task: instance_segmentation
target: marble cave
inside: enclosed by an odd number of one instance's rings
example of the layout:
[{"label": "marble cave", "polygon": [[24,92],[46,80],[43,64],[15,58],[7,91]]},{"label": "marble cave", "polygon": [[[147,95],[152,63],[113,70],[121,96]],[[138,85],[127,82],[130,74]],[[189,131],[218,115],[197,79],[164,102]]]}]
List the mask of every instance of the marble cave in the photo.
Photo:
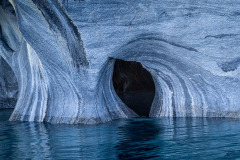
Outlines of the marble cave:
[{"label": "marble cave", "polygon": [[[239,1],[205,1],[191,0],[179,1],[161,0],[157,1],[153,0],[0,0],[0,108],[14,108],[9,121],[29,121],[74,124],[78,123],[85,124],[105,123],[114,120],[135,117],[150,117],[154,118],[167,117],[201,117],[240,118],[240,22]],[[218,9],[212,7],[217,2]]]}]

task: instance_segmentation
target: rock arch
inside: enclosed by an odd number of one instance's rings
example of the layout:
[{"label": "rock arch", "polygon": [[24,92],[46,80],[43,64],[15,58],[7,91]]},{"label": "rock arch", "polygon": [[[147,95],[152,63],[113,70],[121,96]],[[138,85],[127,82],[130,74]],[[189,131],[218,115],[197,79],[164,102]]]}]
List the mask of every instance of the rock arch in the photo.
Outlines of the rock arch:
[{"label": "rock arch", "polygon": [[[230,108],[227,109],[222,106],[227,106],[227,104],[234,105],[233,102],[237,102],[237,97],[232,96],[230,93],[225,92],[225,95],[221,94],[224,92],[221,90],[228,86],[237,85],[237,83],[230,83],[235,80],[229,78],[217,76],[205,70],[199,66],[187,60],[191,55],[197,53],[196,49],[186,46],[170,42],[162,38],[156,34],[145,34],[143,35],[136,36],[136,38],[120,48],[120,49],[111,55],[111,58],[120,59],[127,61],[133,61],[140,62],[151,74],[155,83],[156,93],[152,106],[150,114],[150,117],[233,117],[239,117],[239,112],[230,111]],[[180,53],[185,53],[185,57],[179,57]],[[226,97],[232,97],[231,101]],[[218,82],[213,80],[218,79]],[[225,87],[221,86],[226,85]]]}]

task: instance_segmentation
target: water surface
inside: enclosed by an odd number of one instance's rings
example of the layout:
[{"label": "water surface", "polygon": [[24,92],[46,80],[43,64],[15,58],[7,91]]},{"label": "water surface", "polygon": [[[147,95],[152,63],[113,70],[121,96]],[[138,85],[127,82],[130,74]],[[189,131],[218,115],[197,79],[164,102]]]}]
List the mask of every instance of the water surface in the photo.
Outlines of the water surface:
[{"label": "water surface", "polygon": [[81,125],[53,125],[46,123],[12,122],[7,121],[12,111],[13,110],[0,110],[0,159],[90,159],[99,159],[103,160],[118,159],[177,159],[235,159],[240,158],[240,120],[234,119],[219,119],[185,118],[164,118],[158,119],[140,118],[123,120],[119,120],[103,124],[87,126]]}]

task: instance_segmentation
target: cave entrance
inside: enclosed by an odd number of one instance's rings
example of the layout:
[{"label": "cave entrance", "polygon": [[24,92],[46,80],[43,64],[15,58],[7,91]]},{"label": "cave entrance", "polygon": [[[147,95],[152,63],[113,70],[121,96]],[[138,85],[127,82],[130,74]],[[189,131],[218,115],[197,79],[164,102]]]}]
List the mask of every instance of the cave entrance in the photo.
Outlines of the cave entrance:
[{"label": "cave entrance", "polygon": [[141,63],[133,61],[125,61],[117,59],[115,62],[113,76],[113,82],[114,90],[115,88],[117,94],[124,103],[131,109],[140,116],[143,117],[149,117],[149,115],[152,103],[154,98],[155,92],[155,87],[154,82],[151,75],[147,70],[142,67]]}]

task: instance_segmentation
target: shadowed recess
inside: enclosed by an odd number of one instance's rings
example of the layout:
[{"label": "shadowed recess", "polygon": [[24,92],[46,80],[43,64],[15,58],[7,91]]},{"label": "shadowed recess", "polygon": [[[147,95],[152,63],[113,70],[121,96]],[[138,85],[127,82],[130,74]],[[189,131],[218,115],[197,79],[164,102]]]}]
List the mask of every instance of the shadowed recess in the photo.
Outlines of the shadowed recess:
[{"label": "shadowed recess", "polygon": [[0,109],[10,108],[14,108],[16,104],[17,100],[18,91],[18,87],[17,80],[14,73],[10,67],[3,58],[0,57]]},{"label": "shadowed recess", "polygon": [[151,75],[147,70],[142,67],[141,63],[133,61],[130,61],[116,60],[114,67],[113,78],[113,84],[117,94],[124,103],[135,112],[140,116],[147,117],[149,117],[149,115],[152,103],[154,98],[155,92],[155,87],[154,82]]}]

